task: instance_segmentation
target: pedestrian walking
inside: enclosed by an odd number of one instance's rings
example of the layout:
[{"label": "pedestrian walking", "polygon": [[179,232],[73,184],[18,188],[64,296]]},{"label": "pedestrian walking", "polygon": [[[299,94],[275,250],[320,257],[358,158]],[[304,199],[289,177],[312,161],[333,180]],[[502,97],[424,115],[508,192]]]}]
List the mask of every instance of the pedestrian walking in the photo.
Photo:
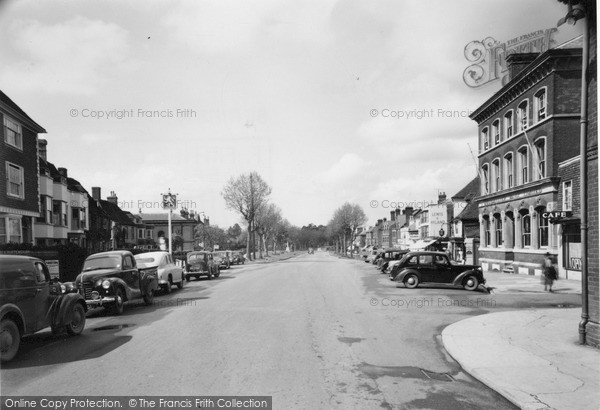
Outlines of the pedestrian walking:
[{"label": "pedestrian walking", "polygon": [[544,291],[553,292],[552,288],[554,281],[558,279],[557,271],[554,265],[551,254],[547,252],[542,266],[543,270],[543,275]]}]

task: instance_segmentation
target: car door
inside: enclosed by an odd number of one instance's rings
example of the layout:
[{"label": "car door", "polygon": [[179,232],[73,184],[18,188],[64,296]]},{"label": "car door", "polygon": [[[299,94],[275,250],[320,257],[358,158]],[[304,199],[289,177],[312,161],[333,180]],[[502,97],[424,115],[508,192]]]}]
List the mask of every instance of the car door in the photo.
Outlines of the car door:
[{"label": "car door", "polygon": [[421,275],[421,282],[436,282],[437,275],[436,274],[436,267],[433,262],[433,256],[428,254],[421,254],[418,258],[418,269]]},{"label": "car door", "polygon": [[140,278],[139,271],[135,268],[135,264],[133,259],[131,255],[124,255],[122,259],[122,277],[124,281],[127,285],[133,296],[138,296],[140,293]]},{"label": "car door", "polygon": [[434,255],[434,263],[436,267],[436,273],[437,279],[436,281],[440,283],[452,283],[454,277],[449,260],[445,255]]},{"label": "car door", "polygon": [[36,314],[36,320],[34,332],[50,325],[51,318],[50,313],[52,309],[52,305],[56,299],[56,295],[51,295],[51,289],[50,276],[46,266],[41,262],[34,262],[33,265],[34,269],[35,289],[35,295],[34,299]]}]

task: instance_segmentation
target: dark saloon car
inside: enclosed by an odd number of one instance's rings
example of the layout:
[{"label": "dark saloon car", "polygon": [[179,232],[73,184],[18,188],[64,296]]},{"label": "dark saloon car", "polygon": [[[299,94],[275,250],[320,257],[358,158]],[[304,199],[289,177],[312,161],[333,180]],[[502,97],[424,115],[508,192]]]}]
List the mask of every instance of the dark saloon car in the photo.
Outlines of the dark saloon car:
[{"label": "dark saloon car", "polygon": [[135,259],[132,253],[128,251],[109,251],[91,255],[86,258],[82,271],[75,280],[75,290],[84,297],[88,307],[103,307],[111,309],[114,314],[122,314],[124,307],[124,302],[137,298],[142,298],[147,305],[153,304],[154,294],[158,288],[158,282],[154,275],[138,270]]},{"label": "dark saloon car", "polygon": [[230,251],[214,251],[213,254],[213,258],[219,267],[220,268],[225,269],[229,269],[231,265],[230,255]]},{"label": "dark saloon car", "polygon": [[485,284],[486,281],[480,266],[472,265],[466,265],[454,263],[449,259],[447,254],[440,252],[419,251],[406,254],[399,264],[394,267],[390,276],[392,280],[403,283],[408,288],[415,288],[422,283],[427,283],[444,284],[462,287],[467,290],[477,290],[479,286]]},{"label": "dark saloon car", "polygon": [[0,334],[1,354],[0,358],[2,362],[6,362],[14,358],[18,351],[20,343],[22,337],[32,334],[47,327],[51,327],[53,333],[58,333],[64,330],[70,335],[80,335],[85,327],[86,317],[86,304],[82,297],[75,293],[63,293],[62,286],[58,281],[51,279],[48,269],[43,261],[34,257],[0,255],[0,319],[1,323]]},{"label": "dark saloon car", "polygon": [[194,251],[187,253],[184,274],[187,281],[190,281],[191,277],[195,277],[197,280],[202,276],[206,276],[210,279],[220,277],[220,270],[219,266],[215,261],[212,252],[206,251]]},{"label": "dark saloon car", "polygon": [[383,272],[386,270],[390,261],[399,260],[407,253],[409,252],[408,250],[396,249],[390,249],[383,251],[381,257],[378,259],[377,264],[378,268]]},{"label": "dark saloon car", "polygon": [[243,254],[239,252],[234,254],[233,255],[231,261],[232,264],[244,264],[245,262],[245,258]]}]

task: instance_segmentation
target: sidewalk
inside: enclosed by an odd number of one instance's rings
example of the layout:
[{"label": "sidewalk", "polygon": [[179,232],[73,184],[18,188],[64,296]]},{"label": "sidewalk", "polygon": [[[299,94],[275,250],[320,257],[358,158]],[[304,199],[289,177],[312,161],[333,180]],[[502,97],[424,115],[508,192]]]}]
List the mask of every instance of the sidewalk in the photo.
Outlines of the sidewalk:
[{"label": "sidewalk", "polygon": [[523,409],[600,409],[600,350],[578,344],[578,326],[582,309],[547,309],[493,313],[467,319],[446,327],[442,333],[443,346],[464,370]]},{"label": "sidewalk", "polygon": [[257,259],[252,261],[246,259],[245,264],[256,264],[273,262],[285,260],[292,258],[304,252],[286,252],[275,255],[271,253],[270,253],[268,257],[264,257],[263,259],[258,259],[258,252],[257,255]]},{"label": "sidewalk", "polygon": [[[522,274],[513,274],[495,271],[485,271],[484,276],[487,288],[493,288],[493,293],[544,293],[544,286],[542,282],[541,276],[534,276]],[[560,279],[554,282],[553,289],[556,293],[572,293],[581,294],[581,281],[569,279]]]}]

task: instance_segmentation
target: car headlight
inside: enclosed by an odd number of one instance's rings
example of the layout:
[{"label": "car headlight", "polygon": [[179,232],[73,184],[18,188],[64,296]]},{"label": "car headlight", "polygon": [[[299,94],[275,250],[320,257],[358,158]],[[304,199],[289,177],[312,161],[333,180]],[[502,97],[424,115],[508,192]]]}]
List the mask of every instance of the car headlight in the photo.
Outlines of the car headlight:
[{"label": "car headlight", "polygon": [[67,291],[67,289],[65,285],[63,284],[60,285],[61,293],[65,294]]},{"label": "car headlight", "polygon": [[110,281],[106,280],[105,279],[102,283],[102,287],[105,289],[109,289],[111,285]]}]

